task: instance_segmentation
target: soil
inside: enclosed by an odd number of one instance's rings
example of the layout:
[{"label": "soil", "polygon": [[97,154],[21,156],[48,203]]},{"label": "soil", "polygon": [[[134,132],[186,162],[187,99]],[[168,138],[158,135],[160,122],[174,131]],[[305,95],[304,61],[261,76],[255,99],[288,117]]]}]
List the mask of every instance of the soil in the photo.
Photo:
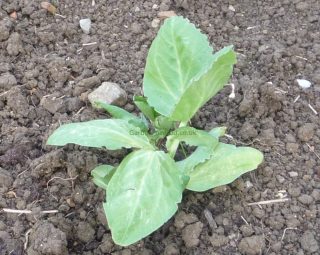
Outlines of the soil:
[{"label": "soil", "polygon": [[[96,1],[93,7],[91,1],[52,1],[61,16],[51,14],[40,7],[40,0],[5,0],[0,3],[0,208],[31,210],[32,214],[0,213],[0,254],[20,255],[65,254],[117,254],[121,255],[138,254],[194,254],[320,254],[320,130],[319,126],[320,96],[320,2],[316,0],[300,0],[214,1],[204,0]],[[90,181],[90,170],[98,163],[117,163],[125,155],[125,151],[109,152],[70,145],[63,148],[45,147],[46,138],[61,123],[80,121],[106,117],[106,115],[93,109],[88,102],[87,94],[105,81],[118,83],[128,94],[127,110],[136,111],[132,104],[132,95],[140,93],[146,53],[157,31],[157,13],[171,10],[190,19],[206,34],[217,49],[233,43],[238,54],[238,61],[231,82],[235,84],[235,99],[228,98],[232,88],[228,86],[204,107],[193,120],[193,126],[206,129],[223,125],[228,127],[228,142],[240,145],[248,144],[264,152],[265,160],[258,170],[244,175],[233,183],[204,193],[186,192],[177,214],[159,230],[136,244],[125,248],[113,244],[101,206],[105,198],[104,192]],[[79,26],[79,19],[88,17],[93,21],[90,34],[84,34]],[[296,82],[297,78],[308,79],[312,84],[311,88],[301,89]],[[248,203],[282,198],[282,202],[263,205],[249,205]],[[58,213],[42,214],[42,210],[58,210]],[[14,11],[18,19],[8,17]]]}]

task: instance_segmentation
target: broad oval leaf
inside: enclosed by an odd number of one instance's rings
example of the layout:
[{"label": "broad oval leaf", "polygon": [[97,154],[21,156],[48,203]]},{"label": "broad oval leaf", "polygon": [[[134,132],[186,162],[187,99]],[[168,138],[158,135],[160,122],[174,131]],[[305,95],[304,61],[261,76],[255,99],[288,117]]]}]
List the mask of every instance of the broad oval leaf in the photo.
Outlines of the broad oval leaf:
[{"label": "broad oval leaf", "polygon": [[168,155],[161,151],[139,150],[130,154],[121,162],[107,187],[107,201],[104,206],[108,221],[108,225],[111,230],[113,239],[117,244],[125,246],[129,245],[139,240],[153,232],[166,222],[177,211],[177,205],[181,200],[184,186],[181,176],[174,161]]},{"label": "broad oval leaf", "polygon": [[213,58],[212,53],[213,49],[210,46],[206,36],[200,32],[197,28],[186,19],[177,16],[166,19],[163,26],[160,29],[150,48],[147,59],[146,64],[143,82],[143,88],[144,94],[148,99],[148,103],[155,108],[155,110],[165,116],[169,117],[174,110],[174,108],[189,85],[191,80],[198,79],[202,74],[206,72],[211,65]]},{"label": "broad oval leaf", "polygon": [[207,72],[198,79],[193,81],[183,94],[175,107],[173,112],[170,116],[172,120],[189,121],[198,110],[209,100],[220,91],[229,79],[232,73],[233,66],[236,62],[236,56],[232,46],[228,46],[230,47],[226,47],[215,54],[211,65]]},{"label": "broad oval leaf", "polygon": [[167,138],[166,146],[169,151],[171,150],[169,148],[173,145],[175,140],[177,140],[180,142],[184,142],[192,146],[201,146],[214,147],[218,144],[219,140],[211,135],[205,131],[196,129],[192,127],[182,127],[170,132],[170,134]]},{"label": "broad oval leaf", "polygon": [[210,159],[199,165],[189,174],[190,178],[187,189],[200,192],[205,191],[212,188],[230,183],[243,174],[249,171],[256,169],[263,160],[263,154],[259,151],[253,148],[247,147],[235,147],[237,146],[221,143],[220,142],[214,151]]},{"label": "broad oval leaf", "polygon": [[218,144],[218,139],[225,134],[226,128],[224,127],[216,127],[209,131],[208,134],[216,139],[214,143],[209,146],[198,146],[195,151],[186,158],[183,160],[176,162],[179,168],[184,174],[189,175],[191,171],[193,171],[196,166],[204,162],[210,158],[214,150]]},{"label": "broad oval leaf", "polygon": [[105,165],[100,165],[94,168],[91,172],[93,182],[99,187],[105,189],[107,189],[107,185],[116,170],[117,169],[113,166],[104,164]]},{"label": "broad oval leaf", "polygon": [[148,137],[137,127],[130,124],[127,120],[113,119],[105,119],[103,120],[94,120],[85,122],[65,124],[61,126],[56,130],[53,133],[48,139],[47,144],[50,145],[62,146],[70,143],[84,146],[101,148],[104,147],[111,150],[114,150],[122,148],[138,148],[153,149],[153,146],[149,142]]},{"label": "broad oval leaf", "polygon": [[129,120],[128,121],[128,122],[140,128],[140,129],[145,131],[148,130],[148,127],[143,120],[139,118],[133,114],[119,107],[112,105],[106,103],[101,101],[96,101],[95,103],[95,107],[99,108],[103,108],[105,110],[113,117],[117,119]]}]

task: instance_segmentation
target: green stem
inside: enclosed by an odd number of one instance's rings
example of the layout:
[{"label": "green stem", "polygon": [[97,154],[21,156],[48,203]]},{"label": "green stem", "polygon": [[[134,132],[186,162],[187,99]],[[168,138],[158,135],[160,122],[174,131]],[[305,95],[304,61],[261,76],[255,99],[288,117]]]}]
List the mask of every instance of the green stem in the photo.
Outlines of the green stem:
[{"label": "green stem", "polygon": [[[174,158],[175,155],[178,147],[179,145],[179,140],[174,140],[174,142],[173,142],[171,147],[169,149],[168,147],[168,152],[171,157]],[[178,129],[179,128],[187,126],[188,122],[180,122]]]},{"label": "green stem", "polygon": [[180,147],[183,153],[185,158],[187,158],[186,150],[185,149],[183,144],[181,143],[180,142]]}]

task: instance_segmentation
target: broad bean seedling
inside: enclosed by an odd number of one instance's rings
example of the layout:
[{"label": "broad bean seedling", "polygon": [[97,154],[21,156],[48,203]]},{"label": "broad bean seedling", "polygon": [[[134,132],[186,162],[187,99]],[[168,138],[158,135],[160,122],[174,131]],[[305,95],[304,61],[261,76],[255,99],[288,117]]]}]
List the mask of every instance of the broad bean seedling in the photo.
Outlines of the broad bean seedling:
[{"label": "broad bean seedling", "polygon": [[[143,81],[144,96],[135,96],[133,101],[142,113],[139,117],[116,106],[96,101],[96,107],[105,109],[113,118],[61,125],[48,139],[47,144],[61,146],[71,143],[90,147],[105,148],[111,151],[127,147],[131,151],[117,167],[109,165],[100,165],[92,170],[93,182],[106,191],[106,201],[103,206],[114,242],[120,245],[127,246],[140,240],[159,228],[175,214],[181,201],[184,189],[201,192],[232,182],[246,172],[256,169],[263,159],[262,153],[254,148],[246,147],[238,147],[220,142],[219,138],[225,134],[225,127],[217,127],[208,132],[189,126],[191,119],[200,108],[222,89],[229,79],[236,61],[236,55],[231,45],[213,54],[213,50],[210,46],[207,37],[184,17],[171,17],[164,22],[152,44],[148,53]],[[192,146],[196,149],[181,160],[175,161],[179,144]]]}]

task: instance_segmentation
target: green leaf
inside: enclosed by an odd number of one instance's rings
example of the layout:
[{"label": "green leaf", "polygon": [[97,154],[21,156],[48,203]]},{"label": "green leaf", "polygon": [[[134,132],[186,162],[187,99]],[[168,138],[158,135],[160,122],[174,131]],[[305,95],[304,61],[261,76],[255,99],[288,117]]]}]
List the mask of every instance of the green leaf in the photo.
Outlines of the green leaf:
[{"label": "green leaf", "polygon": [[194,80],[190,86],[186,90],[181,97],[174,110],[170,117],[174,120],[185,121],[189,121],[198,110],[209,100],[216,94],[220,91],[229,79],[232,73],[233,66],[236,62],[236,55],[231,46],[226,47],[215,54],[211,65],[207,72],[198,80]]},{"label": "green leaf", "polygon": [[116,168],[110,165],[100,165],[96,167],[91,171],[92,179],[95,184],[101,188],[106,189],[107,189],[107,184],[108,184],[116,169]]},{"label": "green leaf", "polygon": [[195,167],[201,163],[205,162],[207,160],[211,157],[213,149],[208,147],[203,146],[199,146],[195,151],[186,158],[183,160],[176,162],[180,171],[182,171],[185,175],[189,175],[194,169]]},{"label": "green leaf", "polygon": [[209,132],[209,134],[218,139],[225,134],[227,128],[225,127],[218,127],[211,129]]},{"label": "green leaf", "polygon": [[[189,175],[194,169],[199,164],[204,162],[210,158],[216,147],[218,145],[218,140],[216,140],[217,142],[212,145],[211,147],[205,146],[200,146],[189,156],[185,159],[177,162],[177,164],[179,168],[184,174]],[[224,127],[216,127],[218,128],[214,128],[208,133],[212,136],[217,139],[225,134],[226,128]]]},{"label": "green leaf", "polygon": [[189,174],[190,178],[187,189],[200,192],[205,191],[212,188],[230,183],[243,174],[249,171],[256,169],[263,160],[263,154],[259,151],[253,148],[247,147],[236,147],[232,145],[221,143],[220,142],[214,151],[210,159],[199,165]]},{"label": "green leaf", "polygon": [[157,114],[154,109],[150,106],[149,105],[146,98],[142,96],[134,96],[133,100],[135,104],[146,117],[153,122],[155,119],[157,115]]},{"label": "green leaf", "polygon": [[119,107],[112,105],[106,103],[101,101],[97,101],[96,100],[95,105],[97,108],[102,108],[108,112],[111,116],[117,119],[120,119],[127,120],[132,124],[135,126],[139,127],[142,130],[148,130],[148,127],[143,120],[139,118],[133,114]]},{"label": "green leaf", "polygon": [[197,28],[186,19],[176,16],[165,20],[164,24],[160,29],[149,50],[145,70],[143,82],[143,91],[148,100],[149,105],[154,107],[155,110],[165,116],[169,117],[174,110],[175,106],[180,100],[181,97],[189,86],[191,80],[197,80],[206,72],[211,65],[213,60],[212,51],[206,36],[200,32]]},{"label": "green leaf", "polygon": [[85,146],[101,148],[104,147],[111,150],[114,150],[122,148],[138,148],[153,149],[153,147],[150,143],[146,135],[137,127],[131,124],[126,120],[114,119],[106,119],[104,120],[94,120],[85,122],[66,124],[61,126],[56,130],[53,133],[48,139],[47,144],[50,145],[62,146],[70,143]]},{"label": "green leaf", "polygon": [[173,125],[174,123],[167,117],[163,116],[159,116],[155,118],[154,124],[155,128],[159,130],[165,130],[169,131],[172,127],[173,129]]},{"label": "green leaf", "polygon": [[113,239],[117,244],[125,246],[129,245],[139,240],[153,232],[166,222],[177,210],[177,204],[181,201],[183,189],[183,182],[178,169],[175,163],[168,155],[161,151],[138,150],[130,154],[121,162],[107,187],[107,201],[104,206],[108,221],[108,224],[111,230]]},{"label": "green leaf", "polygon": [[218,139],[214,137],[205,131],[196,129],[192,127],[182,127],[175,130],[170,133],[170,136],[167,137],[166,147],[169,149],[173,144],[176,139],[180,142],[184,142],[192,146],[202,146],[213,147],[219,143]]}]

